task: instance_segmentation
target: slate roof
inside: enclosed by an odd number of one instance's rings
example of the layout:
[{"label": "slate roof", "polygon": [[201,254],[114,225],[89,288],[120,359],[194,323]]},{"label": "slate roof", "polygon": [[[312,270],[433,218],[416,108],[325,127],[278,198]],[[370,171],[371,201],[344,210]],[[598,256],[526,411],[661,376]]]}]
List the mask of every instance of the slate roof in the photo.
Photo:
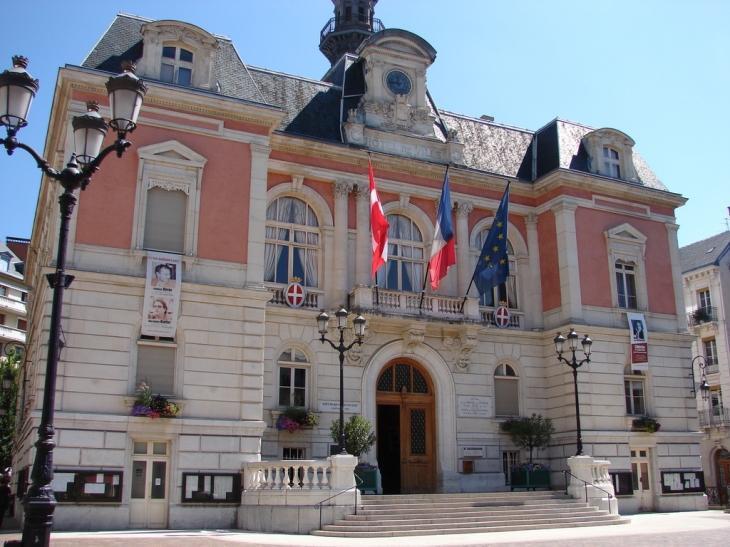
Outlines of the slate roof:
[{"label": "slate roof", "polygon": [[8,271],[0,270],[0,274],[12,277],[19,281],[23,281],[24,266],[24,262],[20,260],[10,248],[2,242],[0,240],[0,254],[7,260],[9,259]]},{"label": "slate roof", "polygon": [[712,265],[718,265],[720,260],[730,249],[730,231],[726,231],[719,234],[684,247],[680,248],[680,260],[683,274],[704,267]]},{"label": "slate roof", "polygon": [[[221,95],[280,107],[287,113],[277,130],[284,133],[343,144],[340,128],[341,100],[344,92],[345,97],[341,115],[346,119],[348,109],[355,108],[365,90],[364,71],[357,55],[345,54],[328,72],[322,81],[314,80],[245,65],[229,38],[216,36],[220,44],[214,53],[213,70]],[[431,97],[427,95],[428,103],[436,120],[434,127],[436,138],[445,143],[447,129],[457,130],[459,140],[465,145],[464,158],[467,168],[528,181],[533,181],[533,146],[537,145],[535,172],[538,178],[558,168],[589,172],[587,154],[581,139],[594,128],[557,118],[536,132],[438,109]],[[84,67],[119,73],[122,60],[138,60],[142,55],[141,27],[152,20],[120,13],[83,63]],[[639,182],[620,181],[667,191],[665,187],[639,155],[634,151],[633,158]]]}]

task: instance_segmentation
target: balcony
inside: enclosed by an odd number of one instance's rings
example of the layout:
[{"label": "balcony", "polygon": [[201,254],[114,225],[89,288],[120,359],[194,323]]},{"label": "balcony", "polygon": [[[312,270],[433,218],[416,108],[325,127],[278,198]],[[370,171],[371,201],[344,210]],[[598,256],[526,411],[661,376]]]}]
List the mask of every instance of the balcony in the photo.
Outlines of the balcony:
[{"label": "balcony", "polygon": [[730,409],[718,406],[708,410],[703,410],[698,412],[700,428],[719,427],[726,427],[730,426]]},{"label": "balcony", "polygon": [[[299,308],[305,309],[320,310],[323,306],[322,292],[316,292],[311,289],[307,289],[306,292],[304,302]],[[270,286],[269,290],[272,294],[272,298],[269,302],[270,305],[280,306],[284,307],[288,306],[284,295],[285,287],[279,288],[271,288]]]},{"label": "balcony", "polygon": [[688,314],[688,326],[693,327],[708,323],[718,321],[717,308],[713,306],[710,307],[699,307]]},{"label": "balcony", "polygon": [[7,297],[8,296],[0,296],[0,310],[2,309],[9,310],[19,315],[25,316],[26,312],[26,306],[25,302]]},{"label": "balcony", "polygon": [[15,328],[8,327],[0,324],[0,340],[5,341],[13,341],[18,342],[25,343],[26,339],[26,332]]},{"label": "balcony", "polygon": [[353,14],[348,20],[344,16],[331,18],[325,25],[321,31],[320,38],[321,43],[331,33],[345,30],[356,29],[370,31],[374,33],[381,31],[385,28],[381,20],[376,18],[372,18],[372,28],[366,16],[358,14]]},{"label": "balcony", "polygon": [[[349,295],[349,308],[365,312],[376,311],[384,314],[409,315],[452,321],[472,321],[496,326],[494,315],[495,308],[480,307],[477,300],[472,298],[467,299],[465,303],[463,298],[438,295],[425,295],[421,306],[421,297],[419,293],[406,292],[384,289],[378,287],[358,286]],[[524,313],[511,310],[509,323],[507,328],[516,329],[524,329]]]}]

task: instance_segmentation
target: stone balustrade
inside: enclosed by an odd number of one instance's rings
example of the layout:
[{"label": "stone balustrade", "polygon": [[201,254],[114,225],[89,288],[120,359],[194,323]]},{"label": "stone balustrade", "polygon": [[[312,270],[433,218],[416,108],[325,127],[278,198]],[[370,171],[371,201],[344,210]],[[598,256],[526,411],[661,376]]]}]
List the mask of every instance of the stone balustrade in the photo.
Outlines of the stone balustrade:
[{"label": "stone balustrade", "polygon": [[611,464],[609,460],[596,459],[591,456],[574,456],[567,459],[571,474],[568,489],[568,493],[576,499],[585,499],[588,504],[608,511],[612,514],[618,514],[618,504],[609,471]]}]

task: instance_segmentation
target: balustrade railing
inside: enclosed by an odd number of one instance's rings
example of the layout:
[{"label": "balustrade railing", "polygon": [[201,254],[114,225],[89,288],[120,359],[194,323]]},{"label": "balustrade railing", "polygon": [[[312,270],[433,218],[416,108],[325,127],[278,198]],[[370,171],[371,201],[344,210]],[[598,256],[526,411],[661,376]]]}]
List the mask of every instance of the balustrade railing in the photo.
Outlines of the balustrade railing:
[{"label": "balustrade railing", "polygon": [[698,412],[699,421],[700,427],[715,427],[730,426],[730,408],[725,408],[722,406],[718,406],[708,410],[703,410]]},{"label": "balustrade railing", "polygon": [[330,490],[331,461],[327,460],[280,460],[276,461],[248,462],[244,463],[244,490]]},{"label": "balustrade railing", "polygon": [[[524,313],[513,310],[510,310],[510,319],[507,328],[514,329],[523,329]],[[492,326],[496,326],[495,317],[495,308],[480,308],[480,314],[482,322],[490,324]]]},{"label": "balustrade railing", "polygon": [[0,296],[0,308],[4,308],[12,310],[19,313],[26,313],[26,305],[23,301],[13,299],[6,296]]},{"label": "balustrade railing", "polygon": [[711,306],[707,306],[705,307],[699,307],[688,314],[688,320],[689,326],[693,327],[708,322],[718,321],[717,307]]},{"label": "balustrade railing", "polygon": [[705,492],[708,498],[708,506],[722,506],[730,509],[730,486],[726,485],[727,486],[713,487],[706,487]]},{"label": "balustrade railing", "polygon": [[0,337],[14,341],[25,343],[26,339],[26,332],[15,328],[8,327],[0,324]]},{"label": "balustrade railing", "polygon": [[367,16],[363,14],[352,14],[349,18],[345,16],[333,17],[326,23],[321,31],[320,36],[321,42],[329,34],[336,31],[355,28],[357,29],[368,30],[371,25],[373,33],[381,31],[385,28],[381,20],[373,17],[371,24]]}]

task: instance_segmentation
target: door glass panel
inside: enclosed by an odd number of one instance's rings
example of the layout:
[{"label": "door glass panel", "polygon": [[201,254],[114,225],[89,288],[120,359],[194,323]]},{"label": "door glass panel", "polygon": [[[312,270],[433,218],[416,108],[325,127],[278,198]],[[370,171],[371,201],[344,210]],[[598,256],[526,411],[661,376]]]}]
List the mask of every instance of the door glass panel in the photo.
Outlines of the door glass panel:
[{"label": "door glass panel", "polygon": [[648,463],[641,463],[641,490],[647,491],[650,489],[649,484]]},{"label": "door glass panel", "polygon": [[154,461],[152,464],[152,482],[150,499],[165,499],[166,487],[165,481],[166,479],[166,462],[160,461]]},{"label": "door glass panel", "polygon": [[133,461],[132,477],[131,498],[134,499],[145,499],[145,490],[147,461]]},{"label": "door glass panel", "polygon": [[134,442],[134,446],[133,448],[134,454],[147,454],[147,442]]},{"label": "door glass panel", "polygon": [[390,367],[382,373],[378,382],[377,390],[382,391],[389,392],[393,390],[393,384],[392,386],[393,378],[393,367]]},{"label": "door glass panel", "polygon": [[639,490],[638,474],[637,465],[638,464],[632,463],[632,482],[633,490]]},{"label": "door glass panel", "polygon": [[158,455],[166,455],[166,453],[167,443],[161,442],[154,442],[153,445],[153,454]]},{"label": "door glass panel", "polygon": [[418,370],[414,368],[413,371],[414,393],[419,393],[428,394],[428,386],[426,381],[422,374]]},{"label": "door glass panel", "polygon": [[410,371],[410,366],[403,364],[395,364],[396,374],[396,379],[395,392],[402,392],[402,387],[406,387],[406,392],[411,392]]},{"label": "door glass panel", "polygon": [[426,455],[426,410],[411,410],[411,454],[418,455]]}]

